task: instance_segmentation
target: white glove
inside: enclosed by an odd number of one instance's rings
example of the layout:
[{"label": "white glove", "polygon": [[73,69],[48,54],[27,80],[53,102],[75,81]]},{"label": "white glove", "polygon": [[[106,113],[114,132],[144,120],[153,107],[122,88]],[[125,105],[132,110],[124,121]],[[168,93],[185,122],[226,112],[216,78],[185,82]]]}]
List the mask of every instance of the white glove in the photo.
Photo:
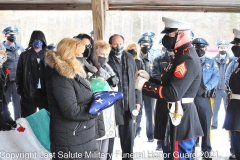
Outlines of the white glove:
[{"label": "white glove", "polygon": [[137,76],[135,80],[135,89],[137,89],[141,91],[143,86],[146,81],[148,81],[148,80],[139,76]]},{"label": "white glove", "polygon": [[140,70],[136,73],[135,78],[135,80],[138,76],[142,76],[141,77],[146,79],[148,81],[150,78],[149,74],[144,70]]}]

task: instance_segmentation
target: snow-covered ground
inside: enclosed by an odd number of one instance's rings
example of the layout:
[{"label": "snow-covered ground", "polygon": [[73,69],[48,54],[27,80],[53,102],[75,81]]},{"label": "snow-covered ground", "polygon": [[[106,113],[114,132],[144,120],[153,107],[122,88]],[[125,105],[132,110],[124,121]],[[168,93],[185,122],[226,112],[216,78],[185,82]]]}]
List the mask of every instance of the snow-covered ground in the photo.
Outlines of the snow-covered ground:
[{"label": "snow-covered ground", "polygon": [[[222,102],[219,112],[219,127],[217,130],[213,130],[212,133],[212,150],[215,155],[217,155],[212,159],[215,160],[228,160],[230,153],[229,148],[230,150],[230,143],[228,133],[226,130],[222,129],[223,122],[225,117],[225,111]],[[151,143],[147,142],[147,140],[145,128],[145,115],[143,115],[142,122],[141,124],[142,128],[141,137],[137,137],[135,140],[134,149],[134,160],[154,160],[158,159],[159,160],[164,159],[161,157],[166,156],[161,152],[163,151],[156,151],[157,142],[155,139],[155,141]],[[113,160],[121,160],[121,150],[119,138],[115,138],[114,151],[113,156]],[[196,147],[196,155],[200,155],[201,151],[200,147]],[[10,111],[13,117],[13,108],[11,104],[9,106]],[[197,158],[197,160],[201,160],[201,158]]]}]

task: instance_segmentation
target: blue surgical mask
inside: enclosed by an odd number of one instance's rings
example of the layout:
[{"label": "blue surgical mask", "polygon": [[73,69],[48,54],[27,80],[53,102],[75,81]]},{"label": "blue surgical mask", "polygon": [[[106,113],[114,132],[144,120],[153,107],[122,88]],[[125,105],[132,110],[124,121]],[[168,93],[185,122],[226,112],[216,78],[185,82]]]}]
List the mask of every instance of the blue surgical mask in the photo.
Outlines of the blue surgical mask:
[{"label": "blue surgical mask", "polygon": [[33,46],[36,48],[41,48],[43,44],[44,43],[40,40],[35,41],[33,42]]}]

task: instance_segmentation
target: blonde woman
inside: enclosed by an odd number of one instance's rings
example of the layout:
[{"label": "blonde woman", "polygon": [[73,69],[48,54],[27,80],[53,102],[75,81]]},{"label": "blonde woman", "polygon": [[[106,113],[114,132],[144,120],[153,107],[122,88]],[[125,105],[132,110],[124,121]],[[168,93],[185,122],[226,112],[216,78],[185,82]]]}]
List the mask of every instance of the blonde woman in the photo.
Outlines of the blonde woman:
[{"label": "blonde woman", "polygon": [[125,51],[126,51],[132,55],[134,57],[138,70],[145,70],[145,68],[143,63],[139,56],[139,45],[137,43],[133,42],[130,43],[126,46]]},{"label": "blonde woman", "polygon": [[[86,75],[83,68],[80,64],[76,57],[79,53],[83,53],[85,47],[80,40],[72,38],[64,38],[58,43],[56,51],[48,51],[47,55],[45,59],[47,65],[45,71],[45,75],[47,87],[48,102],[50,110],[50,130],[51,152],[55,155],[53,159],[59,159],[63,158],[64,160],[71,159],[77,159],[86,160],[85,153],[88,153],[97,151],[95,136],[95,117],[98,115],[93,115],[88,112],[92,102],[93,93],[88,81],[85,79]],[[72,155],[65,157],[61,155]]]}]

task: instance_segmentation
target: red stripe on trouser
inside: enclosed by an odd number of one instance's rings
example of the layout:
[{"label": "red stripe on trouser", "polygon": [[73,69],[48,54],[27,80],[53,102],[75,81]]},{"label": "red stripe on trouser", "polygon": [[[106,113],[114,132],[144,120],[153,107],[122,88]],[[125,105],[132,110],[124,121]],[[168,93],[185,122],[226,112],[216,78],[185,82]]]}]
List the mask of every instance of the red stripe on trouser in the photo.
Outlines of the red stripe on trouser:
[{"label": "red stripe on trouser", "polygon": [[176,141],[175,144],[175,149],[174,154],[173,157],[174,155],[174,160],[179,160],[178,152],[179,146],[178,141]]}]

